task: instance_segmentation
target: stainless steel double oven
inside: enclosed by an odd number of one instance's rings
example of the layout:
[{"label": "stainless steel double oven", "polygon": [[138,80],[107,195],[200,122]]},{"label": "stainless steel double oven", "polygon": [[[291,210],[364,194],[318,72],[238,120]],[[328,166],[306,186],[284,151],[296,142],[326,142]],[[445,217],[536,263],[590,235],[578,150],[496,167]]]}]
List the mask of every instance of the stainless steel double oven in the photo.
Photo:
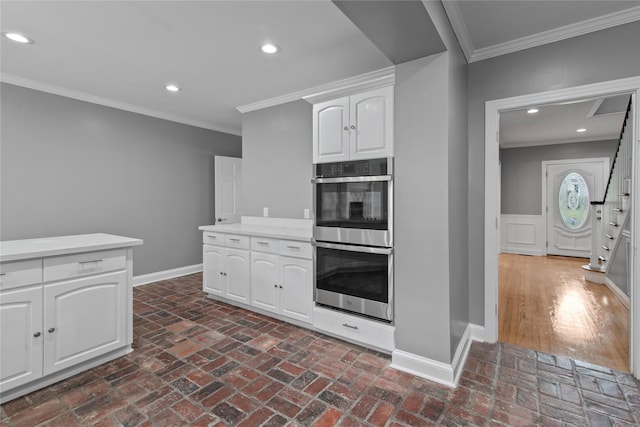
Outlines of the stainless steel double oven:
[{"label": "stainless steel double oven", "polygon": [[393,321],[393,158],[377,159],[318,164],[314,165],[314,205],[315,221],[313,230],[315,263],[314,298],[316,303],[389,322]]}]

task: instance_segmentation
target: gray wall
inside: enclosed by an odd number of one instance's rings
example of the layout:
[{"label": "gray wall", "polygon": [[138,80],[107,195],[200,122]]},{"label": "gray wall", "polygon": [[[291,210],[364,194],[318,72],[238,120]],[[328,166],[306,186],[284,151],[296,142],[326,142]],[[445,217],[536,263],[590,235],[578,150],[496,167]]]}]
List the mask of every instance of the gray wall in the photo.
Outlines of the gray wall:
[{"label": "gray wall", "polygon": [[449,136],[448,140],[449,228],[450,311],[451,325],[451,354],[453,355],[464,333],[469,322],[468,279],[468,183],[467,102],[466,84],[467,80],[467,63],[456,41],[456,46],[448,45],[450,61],[449,78],[449,110],[448,114]]},{"label": "gray wall", "polygon": [[564,144],[505,149],[500,150],[500,158],[502,163],[501,174],[501,214],[542,215],[542,161],[555,160],[606,157],[610,157],[610,166],[612,165],[618,142],[614,140]]},{"label": "gray wall", "polygon": [[395,296],[396,348],[401,350],[445,363],[451,363],[450,345],[449,267],[448,162],[448,76],[449,62],[447,53],[443,53],[398,65],[396,69],[395,104],[395,190],[394,210]]},{"label": "gray wall", "polygon": [[312,215],[312,189],[310,181],[312,176],[312,105],[304,100],[300,100],[243,114],[242,122],[243,130],[242,206],[242,213],[246,216],[263,216],[263,207],[269,207],[269,217],[294,218],[303,218],[304,209],[309,209]]},{"label": "gray wall", "polygon": [[3,240],[102,232],[145,239],[144,245],[134,248],[134,275],[138,275],[202,263],[201,234],[197,229],[198,225],[211,224],[214,216],[213,155],[241,156],[241,137],[180,124],[7,84],[1,84],[1,159],[0,168],[1,214],[0,233]]},{"label": "gray wall", "polygon": [[509,97],[634,76],[640,73],[640,21],[616,27],[538,47],[469,64],[468,88],[469,178],[469,277],[470,323],[484,325],[484,126],[485,102]]}]

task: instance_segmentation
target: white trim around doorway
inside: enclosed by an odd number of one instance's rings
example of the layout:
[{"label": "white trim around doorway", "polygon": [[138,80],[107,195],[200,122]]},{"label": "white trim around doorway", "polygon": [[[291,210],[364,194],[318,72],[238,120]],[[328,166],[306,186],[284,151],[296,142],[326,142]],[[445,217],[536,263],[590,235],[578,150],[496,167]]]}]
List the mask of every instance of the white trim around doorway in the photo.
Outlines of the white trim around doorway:
[{"label": "white trim around doorway", "polygon": [[[484,313],[484,338],[486,342],[498,342],[498,317],[497,313],[498,293],[498,280],[499,224],[498,197],[495,190],[499,181],[499,117],[501,111],[557,102],[620,93],[633,93],[633,138],[634,144],[633,171],[640,171],[640,142],[638,135],[640,112],[637,103],[640,98],[640,76],[556,90],[489,101],[485,102],[485,178],[484,277],[485,298]],[[635,377],[640,379],[640,312],[640,245],[640,178],[639,173],[634,173],[632,187],[633,219],[632,228],[631,297],[630,370]]]}]

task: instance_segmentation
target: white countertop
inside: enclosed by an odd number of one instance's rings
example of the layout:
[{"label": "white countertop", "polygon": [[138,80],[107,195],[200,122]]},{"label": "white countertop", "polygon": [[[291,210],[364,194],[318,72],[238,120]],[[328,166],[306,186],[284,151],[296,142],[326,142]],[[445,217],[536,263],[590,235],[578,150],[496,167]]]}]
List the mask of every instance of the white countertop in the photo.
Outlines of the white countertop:
[{"label": "white countertop", "polygon": [[200,226],[199,229],[203,231],[216,232],[231,234],[236,234],[283,239],[311,242],[312,232],[311,227],[292,227],[268,225],[263,225],[240,223],[233,224]]},{"label": "white countertop", "polygon": [[0,261],[2,262],[61,255],[72,253],[102,250],[142,245],[143,241],[139,239],[107,234],[101,233],[76,235],[4,241],[0,241]]}]

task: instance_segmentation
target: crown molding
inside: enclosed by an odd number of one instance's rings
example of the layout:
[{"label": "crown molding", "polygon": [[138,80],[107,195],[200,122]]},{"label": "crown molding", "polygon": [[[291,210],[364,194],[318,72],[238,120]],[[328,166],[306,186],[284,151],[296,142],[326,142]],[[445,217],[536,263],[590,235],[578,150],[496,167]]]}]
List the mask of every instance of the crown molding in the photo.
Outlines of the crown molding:
[{"label": "crown molding", "polygon": [[467,61],[469,63],[474,50],[473,44],[470,37],[457,1],[441,1],[449,20]]},{"label": "crown molding", "polygon": [[237,129],[212,125],[208,123],[193,120],[180,116],[166,113],[110,99],[97,96],[82,92],[40,82],[5,73],[0,73],[0,81],[6,83],[65,97],[135,113],[201,128],[241,136],[241,131]]},{"label": "crown molding", "polygon": [[377,87],[388,85],[393,85],[395,81],[395,66],[391,66],[385,68],[348,78],[296,92],[237,107],[238,111],[245,113],[303,99],[309,102],[313,103],[315,99],[327,96],[332,97],[341,96],[342,91],[348,91],[352,93],[368,88]]},{"label": "crown molding", "polygon": [[628,23],[640,20],[640,6],[631,8],[554,29],[480,49],[474,50],[468,62],[474,62],[550,43]]}]

